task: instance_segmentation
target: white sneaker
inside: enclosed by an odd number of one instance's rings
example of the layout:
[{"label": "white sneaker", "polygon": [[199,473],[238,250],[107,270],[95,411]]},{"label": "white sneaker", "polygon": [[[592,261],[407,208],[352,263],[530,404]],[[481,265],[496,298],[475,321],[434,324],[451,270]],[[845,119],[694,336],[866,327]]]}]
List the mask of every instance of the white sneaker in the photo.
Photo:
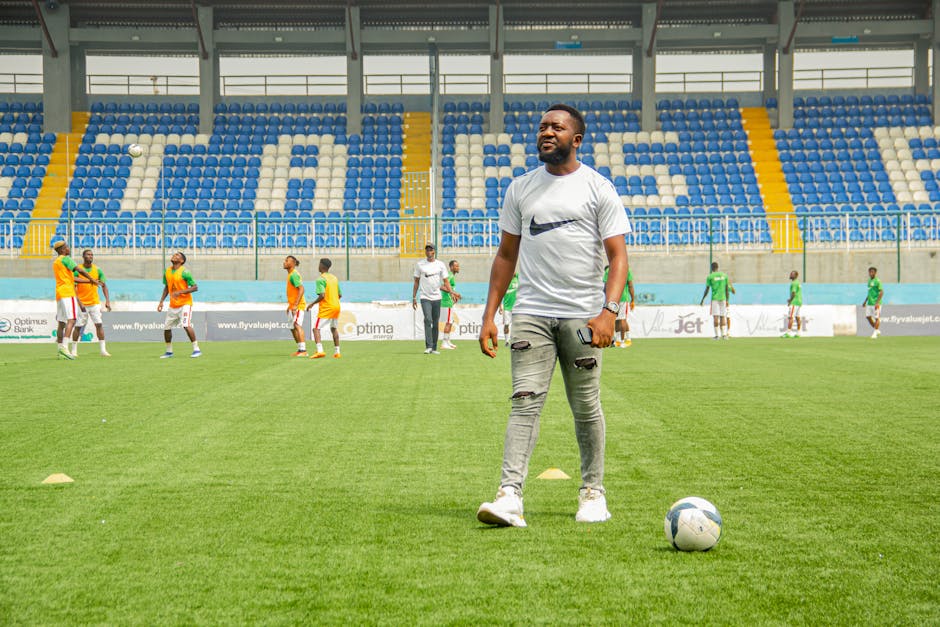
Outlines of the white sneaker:
[{"label": "white sneaker", "polygon": [[590,488],[581,488],[579,492],[579,507],[576,516],[576,521],[586,523],[604,522],[610,519],[611,515],[607,508],[605,494],[598,490]]},{"label": "white sneaker", "polygon": [[100,353],[102,357],[111,357],[111,354],[106,351],[101,351],[101,353]]},{"label": "white sneaker", "polygon": [[447,343],[442,343],[441,347],[442,349],[453,350],[457,348],[454,344],[450,342],[445,342]]},{"label": "white sneaker", "polygon": [[429,348],[427,348],[424,350],[424,354],[431,354],[433,349]]},{"label": "white sneaker", "polygon": [[878,336],[879,335],[877,330],[873,331],[873,332],[871,336],[871,339],[876,339]]},{"label": "white sneaker", "polygon": [[500,488],[494,501],[482,503],[477,512],[477,519],[482,523],[500,526],[527,527],[523,513],[523,503],[521,495],[512,487],[506,486]]}]

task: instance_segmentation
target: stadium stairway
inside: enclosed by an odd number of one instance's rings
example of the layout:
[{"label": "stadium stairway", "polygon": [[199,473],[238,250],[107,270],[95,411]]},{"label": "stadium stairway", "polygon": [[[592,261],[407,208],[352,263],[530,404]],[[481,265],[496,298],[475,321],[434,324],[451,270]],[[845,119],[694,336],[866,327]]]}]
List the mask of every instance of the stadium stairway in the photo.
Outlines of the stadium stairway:
[{"label": "stadium stairway", "polygon": [[[431,125],[431,116],[429,112],[405,112],[403,122],[402,171],[402,186],[403,194],[402,217],[419,217],[431,215],[431,183],[430,179],[432,130]],[[400,226],[401,235],[400,239],[402,255],[419,257],[424,254],[424,245],[433,240],[433,233],[428,223],[416,224],[412,221],[403,221]]]},{"label": "stadium stairway", "polygon": [[22,257],[48,257],[50,240],[52,233],[49,224],[60,217],[70,182],[75,170],[75,162],[91,115],[87,112],[72,112],[72,128],[78,132],[56,134],[56,143],[50,156],[50,162],[32,214],[33,219],[28,226],[21,251]]},{"label": "stadium stairway", "polygon": [[[766,212],[769,216],[776,214],[792,214],[794,208],[784,175],[778,151],[774,140],[767,109],[762,107],[742,108],[742,125],[748,136],[750,154],[760,187],[760,192]],[[803,244],[797,221],[771,220],[770,224],[773,252],[794,251],[801,251]]]}]

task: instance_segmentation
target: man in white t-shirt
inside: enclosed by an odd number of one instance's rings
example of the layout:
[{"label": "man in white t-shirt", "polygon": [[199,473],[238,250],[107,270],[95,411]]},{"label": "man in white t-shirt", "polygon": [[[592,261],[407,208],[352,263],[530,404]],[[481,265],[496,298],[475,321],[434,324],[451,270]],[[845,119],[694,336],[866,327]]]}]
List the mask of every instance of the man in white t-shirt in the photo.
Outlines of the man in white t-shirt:
[{"label": "man in white t-shirt", "polygon": [[[476,516],[481,522],[503,526],[527,526],[523,516],[522,491],[539,428],[539,421],[557,359],[560,364],[580,450],[582,483],[579,493],[578,522],[602,522],[610,519],[603,483],[605,439],[605,423],[600,401],[601,349],[611,345],[628,267],[624,235],[632,230],[619,197],[610,181],[577,160],[576,152],[586,131],[582,113],[566,105],[552,105],[541,118],[537,138],[539,158],[545,165],[514,180],[507,190],[500,217],[501,239],[492,267],[480,341],[482,353],[495,358],[498,345],[498,331],[493,317],[518,265],[518,291],[514,307],[511,343],[512,405],[505,440],[500,487],[494,502],[481,504]],[[604,265],[610,266],[607,284],[603,282]]]},{"label": "man in white t-shirt", "polygon": [[426,259],[416,263],[414,271],[413,308],[417,309],[420,294],[420,302],[424,320],[425,354],[439,354],[437,345],[441,310],[442,290],[450,294],[454,303],[460,299],[460,295],[453,290],[448,280],[448,268],[442,261],[435,259],[436,252],[433,244],[428,243],[425,248]]}]

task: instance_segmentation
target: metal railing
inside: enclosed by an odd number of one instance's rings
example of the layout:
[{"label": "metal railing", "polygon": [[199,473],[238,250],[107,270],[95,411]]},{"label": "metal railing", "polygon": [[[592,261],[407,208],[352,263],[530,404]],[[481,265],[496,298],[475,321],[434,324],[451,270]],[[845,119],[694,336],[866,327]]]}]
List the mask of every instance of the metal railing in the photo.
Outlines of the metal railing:
[{"label": "metal railing", "polygon": [[430,94],[430,79],[428,74],[392,74],[364,74],[364,95],[393,95]]},{"label": "metal railing", "polygon": [[914,84],[914,68],[910,66],[900,67],[862,68],[835,68],[799,69],[794,71],[794,88],[803,90],[816,89],[822,90],[829,89],[874,88],[912,87]]},{"label": "metal railing", "polygon": [[[154,212],[147,218],[104,218],[76,217],[68,220],[0,218],[0,252],[11,257],[20,256],[29,229],[33,229],[29,240],[37,242],[38,250],[24,251],[28,254],[44,254],[54,234],[64,235],[75,248],[86,247],[113,249],[133,255],[156,254],[165,248],[195,248],[211,255],[259,249],[313,251],[347,249],[359,255],[394,254],[406,249],[406,234],[413,233],[422,247],[428,241],[438,242],[441,249],[462,249],[484,253],[493,253],[500,237],[497,217],[436,217],[358,218],[352,214],[335,217],[265,217],[239,218],[194,214],[181,218],[178,211]],[[820,250],[846,250],[936,247],[940,241],[940,212],[869,213],[632,216],[633,233],[626,238],[633,248],[670,253],[705,249],[799,252],[805,247]],[[774,243],[771,236],[775,231],[800,235]]]},{"label": "metal railing", "polygon": [[346,95],[347,79],[346,74],[317,74],[314,75],[221,75],[221,95],[226,96],[252,95],[277,96],[297,95],[308,96]]},{"label": "metal railing", "polygon": [[113,74],[88,74],[86,78],[87,94],[154,95],[199,95],[199,77],[194,75],[135,75]]},{"label": "metal railing", "polygon": [[[506,73],[503,80],[504,93],[509,94],[592,93],[632,93],[633,73],[576,72],[572,73]],[[286,74],[282,75],[221,75],[220,91],[223,96],[255,95],[268,96],[298,95],[303,96],[346,95],[346,74]],[[872,68],[827,68],[795,69],[794,87],[801,90],[895,88],[908,88],[914,86],[914,68],[910,66]],[[763,70],[659,72],[656,77],[656,93],[753,92],[763,90]],[[198,75],[158,75],[90,74],[86,77],[88,94],[154,95],[198,95],[199,79]],[[364,94],[370,95],[430,94],[430,80],[428,74],[410,73],[364,74]],[[487,73],[441,74],[441,94],[479,95],[489,93],[491,79]],[[42,93],[43,78],[41,73],[0,73],[0,93]]]},{"label": "metal railing", "polygon": [[568,93],[628,93],[632,91],[632,74],[628,73],[517,73],[519,74],[504,74],[504,92],[508,94],[530,93],[535,94]]},{"label": "metal railing", "polygon": [[0,93],[43,93],[43,78],[42,74],[32,73],[20,73],[0,72]]},{"label": "metal railing", "polygon": [[705,93],[728,92],[753,92],[762,90],[763,71],[715,71],[713,72],[658,72],[656,76],[656,92],[661,93]]}]

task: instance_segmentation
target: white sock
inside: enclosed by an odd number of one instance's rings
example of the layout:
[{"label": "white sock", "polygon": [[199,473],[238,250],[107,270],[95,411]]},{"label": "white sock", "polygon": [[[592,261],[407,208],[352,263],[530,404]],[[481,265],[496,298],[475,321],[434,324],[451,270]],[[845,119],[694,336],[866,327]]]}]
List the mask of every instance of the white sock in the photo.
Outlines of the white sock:
[{"label": "white sock", "polygon": [[318,353],[322,353],[324,352],[322,344],[322,343],[317,342],[319,343],[316,343],[316,350]]},{"label": "white sock", "polygon": [[72,341],[70,351],[73,355],[77,355],[79,341]]},{"label": "white sock", "polygon": [[168,353],[172,353],[173,351],[172,343],[170,342],[171,343],[166,343],[166,352]]},{"label": "white sock", "polygon": [[334,354],[339,355],[340,353],[340,348],[339,346],[335,346],[334,349]]},{"label": "white sock", "polygon": [[443,340],[445,343],[449,343],[450,341],[450,334],[448,333],[444,333],[443,336]]},{"label": "white sock", "polygon": [[195,342],[192,342],[192,349],[194,352],[199,350],[198,342],[197,341],[193,341]]},{"label": "white sock", "polygon": [[298,351],[303,352],[307,351],[306,350],[306,346],[305,342],[298,342],[297,347],[298,347]]},{"label": "white sock", "polygon": [[99,345],[101,353],[105,353],[106,351],[106,342],[103,338],[102,340],[99,340]]}]

